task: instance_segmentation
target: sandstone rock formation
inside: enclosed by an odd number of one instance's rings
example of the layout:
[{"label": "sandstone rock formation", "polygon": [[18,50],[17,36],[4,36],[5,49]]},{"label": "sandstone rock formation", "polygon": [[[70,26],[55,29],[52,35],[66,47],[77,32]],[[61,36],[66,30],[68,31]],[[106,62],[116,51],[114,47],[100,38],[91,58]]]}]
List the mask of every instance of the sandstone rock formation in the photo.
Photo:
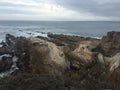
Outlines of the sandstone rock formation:
[{"label": "sandstone rock formation", "polygon": [[[61,75],[63,71],[67,68],[67,66],[64,53],[63,52],[62,47],[59,47],[57,46],[53,43],[37,38],[29,38],[29,39],[32,44],[31,48],[29,49],[31,49],[29,55],[30,53],[30,67],[34,69],[37,69],[39,73],[39,69],[40,71],[42,66],[43,69],[42,71],[44,72],[47,72],[54,75]],[[33,62],[35,63],[32,63]],[[34,68],[35,67],[37,68]]]},{"label": "sandstone rock formation", "polygon": [[92,64],[96,61],[95,58],[95,54],[96,53],[92,52],[92,49],[96,47],[99,43],[99,41],[95,40],[87,40],[83,41],[80,41],[82,42],[78,43],[77,47],[74,49],[70,49],[69,51],[69,47],[67,52],[67,50],[65,51],[66,55],[66,56],[71,63],[71,66],[77,69],[80,69],[81,66],[86,67]]},{"label": "sandstone rock formation", "polygon": [[82,41],[79,45],[79,47],[74,50],[73,53],[74,55],[80,58],[80,60],[83,60],[85,62],[93,62],[95,60],[93,52],[91,51],[93,47],[94,49],[94,46],[98,45],[97,44],[91,41]]}]

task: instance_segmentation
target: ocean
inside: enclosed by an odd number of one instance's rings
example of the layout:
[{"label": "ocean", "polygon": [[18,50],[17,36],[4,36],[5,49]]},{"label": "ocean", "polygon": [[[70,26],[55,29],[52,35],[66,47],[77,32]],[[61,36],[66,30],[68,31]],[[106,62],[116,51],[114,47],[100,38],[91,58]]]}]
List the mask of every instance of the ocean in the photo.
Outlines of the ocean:
[{"label": "ocean", "polygon": [[[50,33],[62,34],[73,35],[89,37],[101,38],[102,36],[106,35],[107,32],[112,31],[120,31],[120,22],[118,21],[0,21],[0,40],[3,40],[6,34],[9,33],[16,36],[27,36],[25,37],[34,36],[40,35],[43,36],[47,36],[47,34],[45,33],[52,32]],[[42,33],[40,32],[44,32],[44,34]]]}]

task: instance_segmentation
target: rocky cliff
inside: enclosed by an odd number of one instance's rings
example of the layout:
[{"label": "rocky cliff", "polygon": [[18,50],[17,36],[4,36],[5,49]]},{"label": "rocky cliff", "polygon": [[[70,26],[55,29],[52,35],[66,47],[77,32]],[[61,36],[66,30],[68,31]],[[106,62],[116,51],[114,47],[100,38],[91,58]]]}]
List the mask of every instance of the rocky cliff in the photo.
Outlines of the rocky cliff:
[{"label": "rocky cliff", "polygon": [[[94,90],[112,89],[119,90],[120,88],[118,85],[120,81],[120,42],[119,40],[120,36],[120,32],[108,32],[107,36],[104,36],[101,40],[97,39],[80,37],[76,36],[62,35],[52,34],[48,34],[48,38],[44,38],[39,36],[37,37],[31,37],[27,38],[23,37],[15,37],[9,34],[6,35],[6,41],[1,43],[2,47],[0,47],[0,76],[3,77],[14,78],[19,79],[21,74],[24,73],[30,74],[26,76],[25,77],[29,77],[34,78],[30,80],[37,80],[34,77],[34,75],[38,77],[39,80],[33,83],[35,83],[42,82],[42,83],[37,84],[36,88],[41,88],[39,87],[43,82],[41,78],[40,80],[41,75],[46,77],[47,74],[47,76],[52,78],[52,82],[57,82],[57,84],[59,80],[61,82],[63,81],[65,83],[60,84],[62,88],[66,89],[70,89],[73,88],[77,90],[81,89],[86,90],[91,90],[96,89]],[[18,89],[18,87],[13,87],[13,88],[17,88],[17,90],[28,90],[28,89],[20,87],[22,89]],[[50,82],[51,81],[44,79],[46,83]],[[47,83],[46,88],[53,83],[49,83],[49,85]],[[47,90],[52,90],[52,86],[51,88],[47,89],[49,88],[46,89]],[[0,83],[0,89],[2,90],[1,87],[2,87]],[[29,88],[29,90],[35,90],[30,88]],[[55,88],[57,87],[53,85],[54,89]],[[24,75],[21,77],[24,79]],[[43,89],[44,90],[45,90],[45,86]],[[7,90],[9,89],[5,89],[3,90]],[[19,78],[16,77],[19,76]],[[22,85],[22,83],[19,84]],[[38,90],[40,89],[35,89]]]}]

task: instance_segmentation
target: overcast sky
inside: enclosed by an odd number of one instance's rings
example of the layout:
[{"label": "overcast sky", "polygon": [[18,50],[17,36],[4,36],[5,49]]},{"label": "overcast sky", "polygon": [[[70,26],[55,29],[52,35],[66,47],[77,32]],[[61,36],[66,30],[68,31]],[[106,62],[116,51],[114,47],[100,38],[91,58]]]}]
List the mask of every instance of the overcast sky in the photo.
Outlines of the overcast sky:
[{"label": "overcast sky", "polygon": [[120,20],[120,0],[0,0],[0,20],[66,20],[64,21],[69,20],[76,21],[76,20],[80,21],[87,20],[93,20],[91,21],[98,20],[106,20],[104,21],[113,20]]}]

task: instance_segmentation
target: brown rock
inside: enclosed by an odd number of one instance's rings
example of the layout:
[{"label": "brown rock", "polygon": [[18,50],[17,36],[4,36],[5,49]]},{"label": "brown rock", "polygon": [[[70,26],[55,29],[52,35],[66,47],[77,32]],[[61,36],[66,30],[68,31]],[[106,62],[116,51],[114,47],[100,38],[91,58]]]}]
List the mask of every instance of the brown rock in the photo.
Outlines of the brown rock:
[{"label": "brown rock", "polygon": [[98,47],[93,50],[94,51],[99,52],[106,56],[112,56],[118,53],[119,51],[120,53],[120,39],[119,41],[120,37],[120,32],[111,31],[113,32],[109,32],[108,31],[107,36],[104,36],[101,41],[101,42]]},{"label": "brown rock", "polygon": [[94,54],[91,50],[94,46],[94,44],[96,44],[95,42],[93,45],[93,41],[84,41],[80,43],[78,48],[77,48],[72,52],[75,56],[79,58],[80,61],[81,59],[83,63],[84,62],[89,63],[94,62],[95,59]]},{"label": "brown rock", "polygon": [[99,43],[99,41],[97,40],[89,40],[85,41],[81,41],[80,43],[77,44],[79,45],[75,45],[72,47],[76,46],[74,47],[78,47],[74,49],[72,48],[71,50],[71,45],[67,46],[69,47],[66,46],[64,50],[66,57],[70,62],[71,69],[72,68],[78,70],[80,70],[78,69],[85,67],[83,68],[91,67],[91,66],[95,61],[95,55],[91,50],[96,47]]},{"label": "brown rock", "polygon": [[30,58],[30,67],[33,73],[44,74],[49,74],[54,76],[57,75],[61,75],[63,73],[67,66],[66,63],[65,57],[61,47],[56,46],[55,44],[38,38],[30,38],[29,40],[31,41],[32,45],[29,51],[31,52],[29,52]]}]

